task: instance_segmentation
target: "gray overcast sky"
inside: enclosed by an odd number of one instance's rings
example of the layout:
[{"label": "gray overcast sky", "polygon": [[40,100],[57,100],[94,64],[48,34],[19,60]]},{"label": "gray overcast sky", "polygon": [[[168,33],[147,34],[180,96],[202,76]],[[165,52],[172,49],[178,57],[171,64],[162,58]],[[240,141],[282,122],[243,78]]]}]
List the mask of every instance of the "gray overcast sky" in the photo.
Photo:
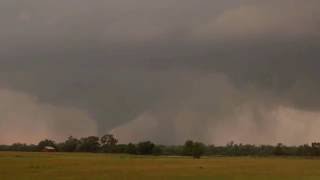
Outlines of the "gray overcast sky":
[{"label": "gray overcast sky", "polygon": [[218,0],[90,0],[47,1],[37,0],[0,0],[0,143],[11,143],[17,141],[34,142],[46,137],[60,140],[70,135],[78,136],[99,135],[111,132],[120,138],[121,142],[148,140],[166,144],[180,143],[189,138],[209,143],[222,144],[232,140],[237,142],[262,144],[282,142],[290,144],[307,143],[320,138],[320,134],[316,128],[320,123],[320,70],[320,18],[319,1],[315,0],[302,1],[298,0],[232,0],[228,1]]}]

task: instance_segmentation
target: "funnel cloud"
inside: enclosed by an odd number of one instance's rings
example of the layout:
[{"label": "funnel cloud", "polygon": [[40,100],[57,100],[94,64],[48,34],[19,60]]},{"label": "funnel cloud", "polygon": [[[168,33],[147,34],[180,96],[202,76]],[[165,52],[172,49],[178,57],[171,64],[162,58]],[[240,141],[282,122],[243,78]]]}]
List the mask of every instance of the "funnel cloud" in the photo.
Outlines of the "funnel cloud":
[{"label": "funnel cloud", "polygon": [[55,1],[28,0],[24,1],[12,0],[1,0],[0,5],[0,143],[11,143],[19,141],[34,143],[43,138],[63,139],[70,135],[78,137],[92,135],[115,134],[122,143],[151,140],[157,143],[170,144],[182,143],[189,138],[212,144],[224,144],[230,141],[260,144],[274,144],[280,142],[290,144],[299,144],[317,141],[320,137],[320,133],[316,128],[320,123],[320,18],[319,1],[284,0],[280,1],[233,0],[229,1],[214,0],[205,0],[198,2],[187,0],[123,0],[87,1],[83,0]]}]

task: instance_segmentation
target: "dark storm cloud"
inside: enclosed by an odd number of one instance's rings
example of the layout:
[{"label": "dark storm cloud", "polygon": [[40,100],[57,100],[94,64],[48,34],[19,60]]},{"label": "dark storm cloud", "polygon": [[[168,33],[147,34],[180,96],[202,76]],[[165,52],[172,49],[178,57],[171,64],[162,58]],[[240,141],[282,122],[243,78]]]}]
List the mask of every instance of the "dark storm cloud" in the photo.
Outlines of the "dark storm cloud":
[{"label": "dark storm cloud", "polygon": [[[87,1],[42,1],[38,0],[20,1],[5,0],[0,3],[0,32],[1,46],[0,86],[4,91],[8,101],[28,102],[35,106],[35,112],[50,112],[53,116],[47,115],[50,122],[59,127],[77,125],[79,129],[88,127],[88,118],[98,129],[98,135],[112,130],[126,141],[147,138],[163,143],[177,143],[189,138],[195,138],[212,143],[223,143],[229,140],[236,140],[257,143],[273,143],[277,141],[296,143],[311,140],[320,136],[309,128],[318,122],[319,100],[319,73],[320,11],[316,8],[320,3],[312,0],[305,2],[295,0],[271,1],[266,2],[250,0],[228,1],[150,1],[145,0],[131,1],[127,0]],[[62,119],[73,118],[85,119],[78,123],[71,120],[51,121],[56,117]],[[282,133],[280,129],[291,124],[293,130]],[[299,118],[288,121],[285,116],[290,113]],[[1,126],[7,122],[22,121],[3,118]],[[304,122],[305,128],[295,129],[300,122]],[[56,129],[56,134],[68,131]],[[22,100],[16,99],[27,96],[33,97]],[[296,138],[302,134],[306,135],[303,139]],[[72,118],[64,114],[76,114]],[[69,113],[61,113],[63,108]],[[249,134],[247,128],[252,129]]]}]

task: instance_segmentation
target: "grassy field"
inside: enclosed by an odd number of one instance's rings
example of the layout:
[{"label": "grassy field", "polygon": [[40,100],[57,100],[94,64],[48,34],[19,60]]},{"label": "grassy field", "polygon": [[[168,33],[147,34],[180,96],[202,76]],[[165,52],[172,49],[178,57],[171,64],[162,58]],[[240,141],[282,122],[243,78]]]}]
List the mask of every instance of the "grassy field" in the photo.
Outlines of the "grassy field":
[{"label": "grassy field", "polygon": [[213,157],[196,160],[190,158],[178,157],[152,157],[140,156],[118,155],[95,154],[67,153],[27,153],[5,152],[0,152],[0,180],[45,180],[56,179],[69,180],[73,179],[80,180],[113,180],[122,179],[120,180],[133,179],[139,180],[148,179],[156,180],[177,179],[194,179],[199,180],[203,179],[228,180],[273,180],[271,179],[280,180],[284,179],[291,180],[320,180],[320,159],[290,158],[257,158],[243,157],[239,158],[219,157]]}]

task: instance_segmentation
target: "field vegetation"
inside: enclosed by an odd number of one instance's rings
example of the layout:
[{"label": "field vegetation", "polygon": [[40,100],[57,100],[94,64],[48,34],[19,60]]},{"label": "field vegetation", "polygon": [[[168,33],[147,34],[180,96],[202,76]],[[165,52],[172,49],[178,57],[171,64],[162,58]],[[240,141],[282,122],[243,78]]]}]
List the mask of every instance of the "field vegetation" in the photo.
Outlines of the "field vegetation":
[{"label": "field vegetation", "polygon": [[34,153],[20,152],[0,152],[0,180],[47,180],[56,179],[67,180],[71,179],[84,180],[124,180],[128,179],[139,180],[148,179],[159,180],[157,179],[166,180],[186,179],[205,180],[274,180],[316,180],[320,179],[320,160],[315,158],[273,157],[205,157],[201,159],[194,159],[190,157],[147,156],[131,155],[92,153],[42,153],[38,152]]}]

